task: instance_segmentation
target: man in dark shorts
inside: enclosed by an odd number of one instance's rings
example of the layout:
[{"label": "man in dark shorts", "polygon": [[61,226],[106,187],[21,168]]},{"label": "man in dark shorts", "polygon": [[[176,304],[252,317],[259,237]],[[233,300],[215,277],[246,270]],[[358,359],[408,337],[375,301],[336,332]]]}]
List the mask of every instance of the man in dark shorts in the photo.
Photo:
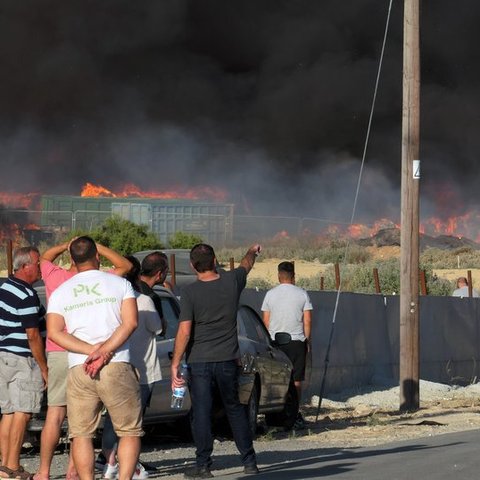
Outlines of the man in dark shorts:
[{"label": "man in dark shorts", "polygon": [[[267,292],[262,305],[263,321],[273,340],[277,332],[285,332],[291,334],[291,341],[287,344],[278,346],[283,350],[293,363],[293,377],[299,400],[301,400],[301,389],[305,374],[306,355],[308,351],[311,331],[311,318],[312,304],[306,291],[299,287],[295,286],[295,277],[294,266],[292,262],[285,261],[278,264],[278,276],[280,284]],[[300,411],[293,428],[304,428],[304,421]]]},{"label": "man in dark shorts", "polygon": [[211,456],[213,450],[212,421],[213,385],[217,385],[246,474],[258,474],[255,451],[244,406],[240,404],[238,395],[239,351],[236,320],[239,297],[246,284],[247,275],[250,271],[260,250],[259,244],[252,246],[240,263],[239,267],[230,271],[217,272],[215,253],[211,246],[204,244],[198,244],[190,251],[190,261],[197,275],[197,281],[184,287],[181,298],[181,309],[171,368],[172,374],[172,389],[185,385],[179,369],[184,352],[191,371],[190,380],[190,388],[193,416],[192,427],[196,450],[196,466],[189,468],[185,471],[185,478],[209,478],[213,476],[210,470],[212,461]]}]

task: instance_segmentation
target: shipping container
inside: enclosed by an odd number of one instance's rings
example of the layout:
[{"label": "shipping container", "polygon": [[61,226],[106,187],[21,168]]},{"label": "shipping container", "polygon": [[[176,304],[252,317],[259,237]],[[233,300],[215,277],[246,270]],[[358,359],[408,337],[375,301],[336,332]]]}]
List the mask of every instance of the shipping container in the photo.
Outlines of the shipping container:
[{"label": "shipping container", "polygon": [[134,223],[147,225],[151,231],[155,233],[162,243],[167,244],[170,237],[178,231],[198,235],[204,241],[218,247],[222,247],[231,242],[233,226],[233,204],[217,203],[197,200],[175,199],[96,197],[83,197],[52,195],[43,195],[41,203],[42,207],[41,222],[42,227],[57,227],[90,231],[100,225],[108,218],[113,215],[117,215]]}]

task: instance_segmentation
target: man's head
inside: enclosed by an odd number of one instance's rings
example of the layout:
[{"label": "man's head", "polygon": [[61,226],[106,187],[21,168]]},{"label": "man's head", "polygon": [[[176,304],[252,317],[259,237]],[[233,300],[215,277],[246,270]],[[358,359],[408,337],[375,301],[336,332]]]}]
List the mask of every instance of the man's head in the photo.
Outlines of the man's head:
[{"label": "man's head", "polygon": [[80,236],[71,242],[70,247],[70,253],[72,260],[80,271],[84,267],[88,267],[99,268],[99,258],[97,248],[95,242],[91,237],[85,236]]},{"label": "man's head", "polygon": [[278,265],[278,276],[280,283],[294,283],[295,275],[294,265],[293,262],[286,261],[282,262]]},{"label": "man's head", "polygon": [[208,271],[216,271],[216,262],[214,249],[209,245],[201,243],[196,245],[191,249],[190,254],[190,261],[192,266],[197,272],[202,273]]},{"label": "man's head", "polygon": [[151,286],[165,283],[164,282],[168,273],[168,258],[163,252],[157,251],[149,254],[144,258],[141,264],[141,269],[140,273],[141,279]]},{"label": "man's head", "polygon": [[40,255],[38,249],[35,247],[23,247],[16,250],[13,255],[13,271],[14,276],[30,284],[34,283],[41,278],[40,265]]},{"label": "man's head", "polygon": [[459,277],[457,281],[457,288],[462,288],[460,287],[468,286],[468,282],[467,278],[463,277]]}]

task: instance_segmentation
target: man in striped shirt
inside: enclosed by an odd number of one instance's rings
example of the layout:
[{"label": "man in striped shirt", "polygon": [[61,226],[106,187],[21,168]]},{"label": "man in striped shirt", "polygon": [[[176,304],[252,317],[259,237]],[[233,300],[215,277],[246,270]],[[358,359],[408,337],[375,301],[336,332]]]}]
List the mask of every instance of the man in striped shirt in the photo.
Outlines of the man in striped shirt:
[{"label": "man in striped shirt", "polygon": [[0,450],[2,461],[0,468],[0,478],[11,478],[28,479],[32,475],[19,466],[20,453],[27,424],[32,414],[40,411],[42,395],[47,382],[47,364],[45,354],[43,334],[45,333],[44,309],[31,285],[40,279],[40,255],[35,247],[23,247],[15,251],[13,258],[13,275],[0,286],[0,407],[2,414],[0,425]]}]

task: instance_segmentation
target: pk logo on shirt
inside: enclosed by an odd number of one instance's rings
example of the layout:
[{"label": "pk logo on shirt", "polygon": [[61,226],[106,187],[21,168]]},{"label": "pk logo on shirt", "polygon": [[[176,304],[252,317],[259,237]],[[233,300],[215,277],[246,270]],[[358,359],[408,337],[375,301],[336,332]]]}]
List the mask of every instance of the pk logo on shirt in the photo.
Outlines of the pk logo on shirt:
[{"label": "pk logo on shirt", "polygon": [[99,287],[99,283],[94,284],[96,285],[90,286],[82,284],[79,284],[73,288],[73,293],[75,297],[76,297],[81,294],[92,295],[101,296],[101,292],[100,292],[96,289]]}]

